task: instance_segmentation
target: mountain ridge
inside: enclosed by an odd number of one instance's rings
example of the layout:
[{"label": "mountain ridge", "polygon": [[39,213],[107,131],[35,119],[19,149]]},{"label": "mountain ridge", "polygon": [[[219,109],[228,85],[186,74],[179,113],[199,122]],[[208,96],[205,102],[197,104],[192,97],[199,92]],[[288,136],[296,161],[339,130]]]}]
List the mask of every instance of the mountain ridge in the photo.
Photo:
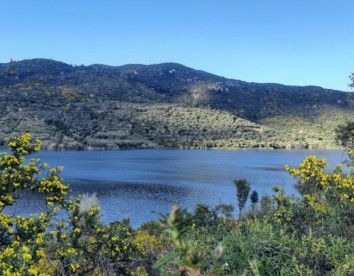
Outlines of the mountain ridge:
[{"label": "mountain ridge", "polygon": [[[92,149],[170,147],[196,148],[279,148],[334,147],[333,130],[335,125],[353,117],[354,98],[352,93],[314,86],[290,86],[281,84],[248,82],[221,77],[201,70],[197,70],[177,63],[165,63],[149,65],[135,64],[112,66],[101,64],[94,64],[87,66],[73,66],[59,61],[44,59],[32,59],[0,64],[0,119],[3,123],[0,135],[0,141],[5,142],[7,136],[33,129],[44,140],[45,148],[60,149]],[[31,127],[30,120],[36,118],[37,127]],[[178,116],[185,116],[182,124],[178,123]],[[193,118],[193,122],[188,122],[188,117]],[[209,131],[207,121],[211,126]]]},{"label": "mountain ridge", "polygon": [[[261,82],[245,81],[233,78],[229,78],[205,71],[206,70],[195,69],[191,67],[175,62],[167,62],[148,64],[131,63],[127,64],[119,65],[109,65],[96,63],[88,65],[74,65],[53,59],[43,58],[35,58],[31,59],[26,59],[18,61],[13,61],[17,65],[21,65],[24,63],[34,63],[45,62],[51,64],[60,64],[66,67],[70,67],[74,69],[81,68],[105,68],[122,70],[123,69],[134,69],[144,67],[167,66],[174,66],[181,67],[188,70],[193,71],[199,72],[228,81],[232,81],[257,85],[274,85],[287,87],[302,88],[308,88],[339,92],[348,93],[348,91],[344,91],[336,89],[325,88],[321,86],[313,85],[295,85],[285,84],[273,82]],[[0,69],[2,65],[3,66],[8,66],[10,62],[8,63],[0,63]]]}]

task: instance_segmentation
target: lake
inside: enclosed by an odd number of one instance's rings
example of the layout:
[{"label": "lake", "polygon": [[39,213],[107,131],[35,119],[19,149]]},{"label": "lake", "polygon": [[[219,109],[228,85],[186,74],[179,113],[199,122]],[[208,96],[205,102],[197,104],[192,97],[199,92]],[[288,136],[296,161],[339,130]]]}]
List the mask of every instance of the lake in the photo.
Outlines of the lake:
[{"label": "lake", "polygon": [[[199,203],[214,205],[222,203],[232,203],[236,205],[236,191],[232,180],[246,178],[251,184],[251,188],[259,193],[260,197],[265,194],[271,194],[270,188],[274,185],[283,185],[288,194],[295,193],[293,186],[295,182],[284,169],[284,165],[297,166],[308,155],[314,155],[327,158],[331,165],[342,162],[345,158],[343,150],[128,150],[126,151],[42,151],[35,155],[52,166],[64,165],[64,170],[62,174],[66,183],[69,183],[73,194],[86,193],[97,193],[105,223],[121,219],[126,215],[130,215],[132,226],[136,227],[149,220],[160,218],[157,214],[150,211],[168,213],[173,203],[189,208],[193,208]],[[39,211],[43,205],[43,199],[37,195],[31,195],[23,196],[16,204],[5,211],[25,215]]]}]

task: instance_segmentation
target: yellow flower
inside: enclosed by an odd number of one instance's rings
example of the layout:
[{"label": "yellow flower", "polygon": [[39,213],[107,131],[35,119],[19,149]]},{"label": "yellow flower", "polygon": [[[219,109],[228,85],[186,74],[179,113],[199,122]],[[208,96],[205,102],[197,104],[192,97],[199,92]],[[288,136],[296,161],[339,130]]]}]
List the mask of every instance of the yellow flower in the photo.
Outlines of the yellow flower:
[{"label": "yellow flower", "polygon": [[70,264],[70,266],[73,272],[76,272],[80,267],[80,265],[78,264]]},{"label": "yellow flower", "polygon": [[28,261],[32,259],[32,258],[31,254],[27,253],[24,253],[23,255],[23,259],[26,261]]},{"label": "yellow flower", "polygon": [[39,269],[34,267],[30,267],[28,270],[28,274],[29,273],[32,275],[38,275],[39,271]]},{"label": "yellow flower", "polygon": [[43,243],[44,239],[44,233],[39,233],[35,241],[37,243],[35,244],[39,244]]}]

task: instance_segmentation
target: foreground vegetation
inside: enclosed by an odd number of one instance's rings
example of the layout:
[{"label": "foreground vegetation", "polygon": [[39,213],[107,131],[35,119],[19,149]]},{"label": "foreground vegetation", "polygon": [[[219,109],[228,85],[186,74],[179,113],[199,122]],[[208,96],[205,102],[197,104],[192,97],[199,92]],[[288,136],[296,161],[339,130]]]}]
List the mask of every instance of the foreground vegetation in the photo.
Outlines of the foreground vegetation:
[{"label": "foreground vegetation", "polygon": [[[2,275],[186,275],[354,275],[354,223],[354,150],[348,150],[348,160],[336,166],[333,172],[327,172],[327,161],[309,155],[298,168],[286,168],[292,176],[298,179],[297,189],[302,197],[287,196],[281,187],[273,187],[274,195],[270,197],[264,196],[257,204],[258,196],[253,192],[251,196],[252,204],[247,210],[243,210],[250,191],[249,183],[243,179],[235,181],[241,216],[238,220],[232,217],[233,207],[222,204],[212,208],[205,205],[198,205],[192,214],[174,205],[170,214],[157,221],[147,222],[137,229],[132,229],[127,221],[114,222],[104,226],[100,221],[100,209],[96,197],[87,195],[67,199],[68,186],[64,185],[59,173],[63,168],[52,168],[38,159],[25,160],[26,156],[41,149],[40,140],[33,140],[31,134],[11,138],[8,144],[11,154],[3,154],[0,159],[0,271]],[[6,206],[14,204],[19,190],[31,190],[45,195],[47,207],[45,212],[27,217],[6,215]]]}]

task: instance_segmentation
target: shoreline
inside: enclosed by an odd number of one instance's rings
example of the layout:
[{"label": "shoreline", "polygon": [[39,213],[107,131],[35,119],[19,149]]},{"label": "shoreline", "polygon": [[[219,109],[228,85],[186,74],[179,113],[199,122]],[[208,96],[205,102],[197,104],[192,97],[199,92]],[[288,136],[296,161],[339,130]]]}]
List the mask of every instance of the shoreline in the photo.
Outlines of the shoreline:
[{"label": "shoreline", "polygon": [[[96,151],[100,152],[105,151],[122,151],[145,150],[198,150],[202,150],[211,151],[215,150],[220,151],[243,151],[247,150],[262,151],[272,151],[283,150],[287,151],[298,150],[310,150],[308,151],[315,150],[346,150],[345,148],[339,147],[316,148],[260,148],[186,148],[170,147],[152,148],[154,147],[148,148],[127,148],[123,149],[119,148],[112,148],[102,149],[98,148],[88,149],[66,149],[66,148],[55,150],[44,147],[42,147],[40,151],[61,152],[66,151],[87,152]],[[0,152],[8,150],[7,146],[0,146]]]}]

